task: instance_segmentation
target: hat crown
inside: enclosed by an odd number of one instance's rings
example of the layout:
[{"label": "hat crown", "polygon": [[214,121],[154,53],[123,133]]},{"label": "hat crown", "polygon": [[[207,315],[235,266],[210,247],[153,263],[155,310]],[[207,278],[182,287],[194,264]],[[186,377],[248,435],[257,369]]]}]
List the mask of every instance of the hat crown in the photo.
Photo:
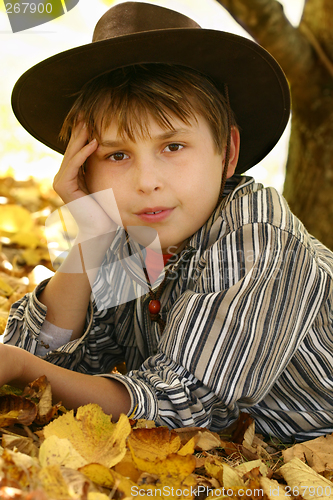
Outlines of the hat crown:
[{"label": "hat crown", "polygon": [[161,29],[188,28],[201,28],[197,23],[188,17],[175,11],[155,5],[141,2],[124,2],[111,8],[101,17],[96,26],[93,35],[93,42],[126,35],[132,35],[136,33],[147,31],[152,31]]}]

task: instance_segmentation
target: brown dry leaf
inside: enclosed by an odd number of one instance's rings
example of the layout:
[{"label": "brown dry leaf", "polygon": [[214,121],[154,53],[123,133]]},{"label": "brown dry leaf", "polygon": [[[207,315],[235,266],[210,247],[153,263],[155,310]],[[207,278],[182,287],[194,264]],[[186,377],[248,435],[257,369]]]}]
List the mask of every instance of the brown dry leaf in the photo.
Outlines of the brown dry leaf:
[{"label": "brown dry leaf", "polygon": [[198,431],[205,431],[206,429],[202,427],[184,427],[180,428],[177,428],[173,430],[178,434],[181,439],[181,442],[183,445],[193,437],[196,436]]},{"label": "brown dry leaf", "polygon": [[24,398],[20,396],[10,395],[0,396],[0,427],[7,427],[15,423],[18,423],[26,425],[30,425],[34,420],[37,414],[37,406],[31,401]]},{"label": "brown dry leaf", "polygon": [[333,486],[332,482],[320,475],[304,463],[298,458],[294,458],[278,470],[283,476],[289,487],[289,494],[296,496],[301,495],[306,500],[327,500],[333,498]]},{"label": "brown dry leaf", "polygon": [[213,478],[214,477],[208,478],[208,477],[197,474],[195,474],[195,478],[196,480],[197,486],[203,486],[206,488],[211,488],[215,489],[220,487],[220,484],[217,479]]},{"label": "brown dry leaf", "polygon": [[253,453],[256,453],[256,447],[253,446],[253,443],[255,435],[255,423],[253,420],[248,426],[244,433],[244,436],[242,444],[244,448],[245,448]]},{"label": "brown dry leaf", "polygon": [[217,447],[221,447],[221,442],[220,438],[216,434],[206,430],[207,431],[199,431],[197,435],[198,435],[198,439],[196,445],[196,449],[204,451],[207,451]]},{"label": "brown dry leaf", "polygon": [[333,469],[333,434],[325,436],[322,436],[312,440],[297,444],[283,451],[283,456],[285,463],[286,463],[296,457],[305,462],[317,472],[321,473],[328,469]]},{"label": "brown dry leaf", "polygon": [[38,449],[36,445],[31,438],[16,435],[4,434],[2,436],[2,446],[7,449],[10,450],[16,449],[18,452],[23,453],[32,457],[38,457]]},{"label": "brown dry leaf", "polygon": [[52,418],[56,415],[58,411],[61,406],[61,403],[57,403],[56,405],[52,406],[52,396],[51,385],[47,379],[45,375],[40,377],[28,385],[24,390],[22,395],[26,397],[39,399],[37,406],[38,413],[35,422],[37,425],[44,425],[50,422]]},{"label": "brown dry leaf", "polygon": [[45,375],[43,375],[26,386],[23,392],[22,396],[29,398],[39,399],[39,402],[37,404],[37,416],[35,419],[35,423],[38,425],[44,425],[49,423],[52,419],[58,412],[59,408],[61,407],[61,403],[57,403],[56,405],[52,406],[52,395],[51,384],[47,379]]},{"label": "brown dry leaf", "polygon": [[[70,493],[75,495],[75,499],[80,500],[86,500],[87,490],[89,499],[89,493],[100,493],[100,488],[93,484],[85,475],[78,471],[65,467],[61,467],[60,470],[63,478],[69,489]],[[109,497],[106,497],[107,500],[110,500]]]},{"label": "brown dry leaf", "polygon": [[[267,495],[268,499],[271,500],[288,500],[288,497],[286,496],[286,492],[283,486],[279,484],[276,480],[270,479],[266,477],[262,477],[259,479],[260,485],[260,486],[263,490],[264,494]],[[289,499],[293,498],[289,496]]]},{"label": "brown dry leaf", "polygon": [[246,431],[251,424],[252,424],[254,420],[253,419],[248,413],[242,412],[241,412],[236,422],[233,423],[233,426],[235,426],[235,428],[232,434],[232,442],[235,443],[242,444],[244,440],[244,436]]},{"label": "brown dry leaf", "polygon": [[128,440],[128,445],[132,453],[138,458],[140,458],[153,461],[157,459],[162,460],[170,454],[178,452],[181,446],[181,440],[176,432],[165,427],[156,427],[158,428],[146,429],[142,428],[133,430]]},{"label": "brown dry leaf", "polygon": [[82,457],[86,459],[88,463],[99,463],[111,468],[122,459],[126,452],[126,440],[131,431],[131,428],[127,417],[122,414],[116,424],[111,423],[110,416],[106,415],[98,405],[94,404],[89,404],[78,409],[75,418],[72,410],[49,424],[44,429],[44,434],[45,438],[55,435],[60,438],[67,438]]}]

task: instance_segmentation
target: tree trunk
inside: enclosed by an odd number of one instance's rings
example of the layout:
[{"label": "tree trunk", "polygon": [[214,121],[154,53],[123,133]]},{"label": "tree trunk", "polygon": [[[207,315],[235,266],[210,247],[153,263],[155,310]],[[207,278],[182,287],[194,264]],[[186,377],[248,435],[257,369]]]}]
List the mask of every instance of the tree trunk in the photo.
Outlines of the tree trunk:
[{"label": "tree trunk", "polygon": [[292,122],[284,194],[293,212],[304,224],[308,231],[333,250],[333,233],[332,229],[333,211],[333,38],[333,0],[307,0],[299,27],[295,29],[285,17],[282,6],[275,0],[218,0],[230,13],[251,35],[259,43],[275,57],[285,72],[290,84],[292,99]]}]

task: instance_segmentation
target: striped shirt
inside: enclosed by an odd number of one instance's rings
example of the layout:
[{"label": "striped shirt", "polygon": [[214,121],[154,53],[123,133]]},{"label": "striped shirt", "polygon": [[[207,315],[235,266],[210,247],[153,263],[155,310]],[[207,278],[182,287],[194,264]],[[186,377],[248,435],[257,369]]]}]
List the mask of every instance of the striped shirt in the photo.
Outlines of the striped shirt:
[{"label": "striped shirt", "polygon": [[[225,196],[204,226],[184,244],[178,259],[171,257],[153,288],[157,288],[168,268],[169,272],[161,298],[161,317],[167,323],[161,336],[159,324],[151,321],[148,310],[150,298],[142,266],[132,260],[128,265],[128,248],[119,232],[107,253],[94,285],[85,332],[81,338],[70,342],[44,356],[48,361],[79,372],[115,378],[124,384],[130,393],[132,418],[148,418],[168,427],[203,426],[219,432],[237,418],[240,410],[248,412],[255,419],[257,432],[273,435],[285,441],[310,439],[333,431],[333,254],[306,231],[303,225],[291,212],[285,200],[272,188],[264,188],[249,177],[236,175],[227,181]],[[46,315],[46,307],[36,298],[47,282],[42,282],[33,293],[28,294],[12,306],[4,341],[35,353],[38,343],[38,337]],[[124,360],[128,370],[127,375],[109,374],[113,367]],[[121,265],[112,265],[116,256],[119,264],[119,254]]]}]

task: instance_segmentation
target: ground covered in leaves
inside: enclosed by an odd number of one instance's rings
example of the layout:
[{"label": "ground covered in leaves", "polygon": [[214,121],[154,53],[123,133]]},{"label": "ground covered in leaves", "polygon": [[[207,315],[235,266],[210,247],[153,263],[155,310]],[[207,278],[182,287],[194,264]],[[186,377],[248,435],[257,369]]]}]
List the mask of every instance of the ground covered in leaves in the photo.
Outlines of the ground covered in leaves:
[{"label": "ground covered in leaves", "polygon": [[[265,440],[255,433],[255,424],[247,414],[243,414],[233,426],[219,435],[197,427],[172,430],[163,427],[155,428],[154,422],[144,420],[134,421],[122,415],[116,424],[96,405],[89,405],[79,408],[76,413],[67,411],[60,404],[52,404],[51,386],[44,376],[29,385],[23,392],[6,386],[0,388],[0,499],[33,500],[97,500],[156,497],[163,499],[202,499],[206,498],[265,499],[295,498],[308,500],[333,498],[333,434],[289,447],[274,440]],[[52,267],[44,229],[47,216],[60,205],[61,201],[48,186],[37,183],[33,180],[18,182],[9,177],[0,179],[0,336],[4,331],[11,304],[33,289]],[[55,242],[55,249],[62,246],[62,242]]]},{"label": "ground covered in leaves", "polygon": [[44,376],[27,386],[21,395],[18,390],[5,386],[0,389],[0,433],[2,440],[0,451],[0,498],[23,500],[97,500],[158,497],[162,499],[222,498],[243,499],[266,499],[293,498],[302,499],[333,498],[332,468],[333,464],[333,436],[322,437],[305,443],[287,447],[273,440],[264,442],[261,436],[256,435],[254,423],[249,415],[242,414],[237,422],[223,434],[214,433],[202,428],[184,428],[173,430],[163,427],[155,427],[154,422],[145,420],[132,420],[123,414],[117,423],[112,423],[111,417],[105,414],[98,405],[90,404],[79,408],[76,413],[64,409],[60,403],[53,405],[50,385]]}]

